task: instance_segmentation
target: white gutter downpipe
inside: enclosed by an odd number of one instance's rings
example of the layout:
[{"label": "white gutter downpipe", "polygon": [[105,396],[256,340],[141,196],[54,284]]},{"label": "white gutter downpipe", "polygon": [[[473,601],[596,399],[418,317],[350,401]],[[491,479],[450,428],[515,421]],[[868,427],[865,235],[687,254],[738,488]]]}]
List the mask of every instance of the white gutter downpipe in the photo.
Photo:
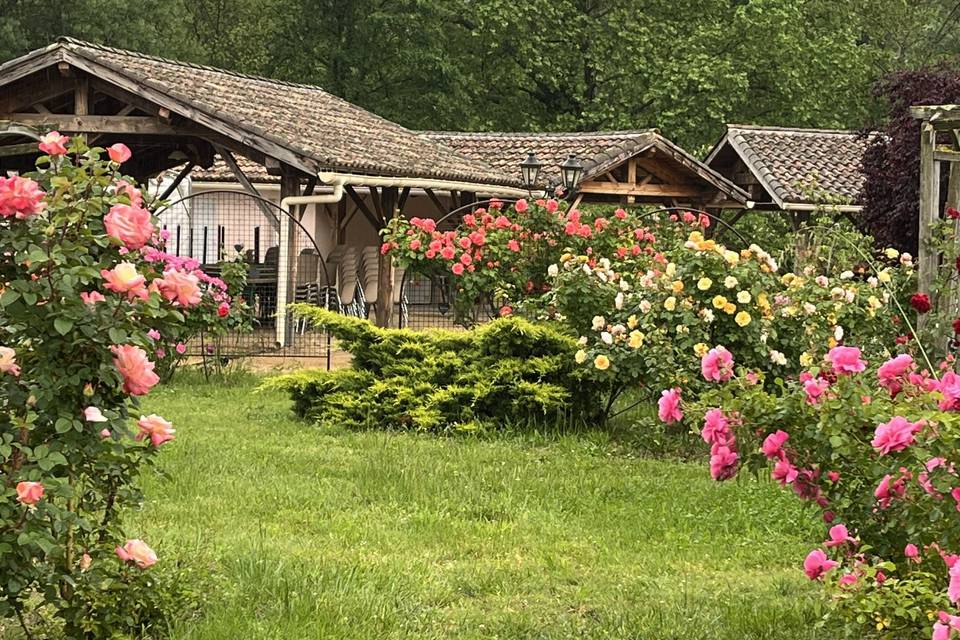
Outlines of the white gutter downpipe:
[{"label": "white gutter downpipe", "polygon": [[286,307],[290,289],[290,269],[291,257],[290,252],[292,225],[291,219],[293,207],[303,205],[331,204],[339,202],[343,197],[345,185],[368,187],[403,187],[452,191],[464,191],[520,198],[529,197],[529,192],[522,189],[477,183],[428,179],[416,179],[320,171],[317,175],[320,182],[334,187],[333,193],[328,194],[305,196],[291,196],[281,199],[280,206],[284,213],[280,223],[280,250],[278,258],[278,278],[276,328],[276,339],[281,348],[288,345],[288,335],[286,318],[287,312]]},{"label": "white gutter downpipe", "polygon": [[330,181],[334,188],[332,193],[328,194],[305,196],[291,196],[281,199],[280,206],[284,213],[280,221],[280,250],[278,258],[278,274],[276,328],[276,340],[280,347],[286,347],[288,343],[288,336],[286,316],[291,277],[290,267],[291,259],[290,251],[292,236],[293,225],[291,221],[293,215],[291,207],[303,205],[333,204],[338,202],[342,199],[344,191],[344,180],[334,179]]}]

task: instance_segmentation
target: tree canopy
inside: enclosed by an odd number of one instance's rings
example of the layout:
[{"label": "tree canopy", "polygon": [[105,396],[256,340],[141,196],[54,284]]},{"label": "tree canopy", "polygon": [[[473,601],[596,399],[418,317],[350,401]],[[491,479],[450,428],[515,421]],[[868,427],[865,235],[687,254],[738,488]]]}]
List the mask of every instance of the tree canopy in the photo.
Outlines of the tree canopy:
[{"label": "tree canopy", "polygon": [[956,27],[960,14],[958,0],[865,0],[855,3],[824,0],[476,0],[83,0],[8,0],[0,21],[0,57],[7,59],[66,35],[158,55],[319,86],[410,128],[472,130],[575,130],[656,127],[694,151],[716,140],[725,122],[857,128],[871,121],[882,109],[869,87],[889,72],[950,61],[960,48]]}]

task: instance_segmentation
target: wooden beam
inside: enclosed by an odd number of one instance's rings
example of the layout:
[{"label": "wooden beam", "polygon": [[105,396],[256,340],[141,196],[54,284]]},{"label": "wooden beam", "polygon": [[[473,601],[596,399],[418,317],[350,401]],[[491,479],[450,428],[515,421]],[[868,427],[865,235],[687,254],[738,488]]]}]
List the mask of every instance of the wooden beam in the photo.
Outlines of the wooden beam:
[{"label": "wooden beam", "polygon": [[401,212],[403,211],[409,196],[410,192],[410,187],[404,187],[400,194],[398,203],[397,207]]},{"label": "wooden beam", "polygon": [[[301,196],[305,196],[312,195],[317,183],[317,176],[312,175],[307,179],[301,194]],[[307,205],[303,204],[304,205],[299,205],[297,213],[298,217],[298,220],[302,221],[303,217],[305,216]]]},{"label": "wooden beam", "polygon": [[46,106],[41,103],[37,103],[31,106],[37,113],[44,114],[51,114],[50,110]]},{"label": "wooden beam", "polygon": [[583,193],[578,193],[569,208],[570,211],[577,209],[581,203],[584,197]]},{"label": "wooden beam", "polygon": [[171,194],[175,191],[180,184],[191,172],[194,166],[193,162],[188,162],[181,170],[170,184],[159,197],[159,200],[167,200]]},{"label": "wooden beam", "polygon": [[[929,293],[935,279],[939,260],[935,248],[931,246],[932,234],[932,225],[939,220],[939,176],[938,165],[934,158],[934,151],[936,140],[936,132],[934,126],[927,121],[921,124],[920,141],[920,178],[918,234],[919,241],[918,270],[918,291]],[[920,322],[922,323],[925,316],[921,315]]]},{"label": "wooden beam", "polygon": [[180,135],[197,135],[197,130],[163,123],[156,118],[136,116],[82,116],[51,114],[21,113],[0,114],[0,120],[8,120],[43,128],[55,129],[61,132],[126,134],[175,136]]},{"label": "wooden beam", "polygon": [[433,190],[428,188],[424,190],[428,197],[431,201],[436,209],[437,213],[441,216],[447,214],[447,209],[443,205],[438,197]]},{"label": "wooden beam", "polygon": [[367,187],[373,204],[378,218],[381,222],[381,229],[383,225],[383,222],[386,218],[383,207],[381,194],[376,187]]},{"label": "wooden beam", "polygon": [[279,219],[277,215],[269,205],[261,200],[262,195],[253,185],[237,163],[233,155],[229,150],[219,146],[215,146],[216,152],[221,156],[245,191],[259,197],[255,200],[258,207],[264,214],[275,230],[279,230]]},{"label": "wooden beam", "polygon": [[65,61],[60,61],[57,65],[58,70],[62,77],[68,77],[72,76],[72,69],[69,63]]},{"label": "wooden beam", "polygon": [[960,151],[940,149],[934,151],[934,161],[960,162]]},{"label": "wooden beam", "polygon": [[382,221],[374,214],[363,200],[357,193],[352,185],[348,184],[344,185],[344,189],[354,203],[374,229],[375,231],[379,232],[383,227]]},{"label": "wooden beam", "polygon": [[85,76],[77,79],[76,87],[74,91],[74,114],[77,116],[87,116],[90,111],[90,92],[89,81]]},{"label": "wooden beam", "polygon": [[275,158],[268,156],[265,159],[264,165],[267,171],[268,175],[275,176],[281,174],[281,162]]},{"label": "wooden beam", "polygon": [[0,157],[8,157],[12,156],[36,154],[39,153],[37,143],[33,142],[29,143],[17,144],[12,145],[0,146]]},{"label": "wooden beam", "polygon": [[[627,183],[632,186],[635,186],[637,181],[637,163],[638,161],[636,157],[628,159],[627,174]],[[635,204],[635,196],[631,195],[627,195],[626,200],[627,204]]]},{"label": "wooden beam", "polygon": [[578,192],[622,196],[657,197],[692,197],[701,198],[709,194],[699,187],[688,185],[651,184],[641,185],[615,184],[590,181],[581,184],[578,188]]},{"label": "wooden beam", "polygon": [[[395,276],[395,265],[391,254],[385,255],[379,253],[378,288],[375,312],[376,324],[380,327],[390,327],[393,313],[393,292]],[[381,209],[387,213],[387,221],[401,214],[397,206],[398,202],[398,191],[396,187],[382,188],[382,198]]]}]

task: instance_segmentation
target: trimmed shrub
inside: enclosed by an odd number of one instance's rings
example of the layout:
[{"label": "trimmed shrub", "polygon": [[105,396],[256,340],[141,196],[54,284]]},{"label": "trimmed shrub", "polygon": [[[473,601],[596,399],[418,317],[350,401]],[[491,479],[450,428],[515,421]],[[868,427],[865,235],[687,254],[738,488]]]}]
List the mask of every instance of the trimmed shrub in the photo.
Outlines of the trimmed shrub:
[{"label": "trimmed shrub", "polygon": [[597,420],[606,387],[586,381],[578,374],[573,356],[578,347],[575,340],[546,324],[533,324],[520,318],[503,318],[469,331],[415,331],[378,328],[364,320],[344,316],[308,305],[293,305],[293,313],[332,333],[353,357],[351,368],[337,371],[308,370],[272,378],[263,387],[290,392],[297,415],[328,423],[359,429],[380,428],[428,431],[466,431],[513,426],[548,426],[558,424],[575,424]]}]

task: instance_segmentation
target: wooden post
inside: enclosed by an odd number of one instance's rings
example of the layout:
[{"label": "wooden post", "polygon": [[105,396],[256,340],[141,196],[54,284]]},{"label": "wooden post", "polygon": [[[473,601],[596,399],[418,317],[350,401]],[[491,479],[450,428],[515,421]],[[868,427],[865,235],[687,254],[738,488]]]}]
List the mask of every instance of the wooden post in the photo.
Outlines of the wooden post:
[{"label": "wooden post", "polygon": [[78,116],[85,116],[89,114],[90,97],[89,84],[88,78],[84,76],[78,78],[74,95],[74,114]]},{"label": "wooden post", "polygon": [[[393,299],[395,272],[395,266],[392,257],[381,253],[378,262],[378,293],[375,311],[376,324],[380,327],[390,327],[393,313]],[[398,188],[384,188],[381,193],[382,201],[382,210],[388,219],[401,215],[397,206],[398,202]]]},{"label": "wooden post", "polygon": [[[918,291],[928,293],[937,275],[939,257],[930,245],[932,232],[931,226],[939,219],[939,183],[938,166],[934,159],[936,133],[933,124],[924,120],[921,124],[920,155],[920,171],[918,245]],[[921,316],[921,322],[925,316]]]}]

